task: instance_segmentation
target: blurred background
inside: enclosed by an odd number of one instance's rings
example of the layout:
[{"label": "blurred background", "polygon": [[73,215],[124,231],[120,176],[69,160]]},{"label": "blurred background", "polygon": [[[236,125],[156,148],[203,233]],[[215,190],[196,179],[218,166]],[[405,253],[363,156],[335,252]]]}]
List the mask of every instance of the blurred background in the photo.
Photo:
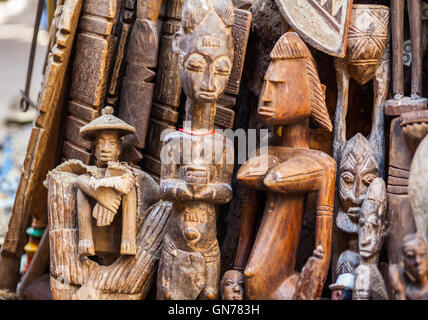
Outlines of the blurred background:
[{"label": "blurred background", "polygon": [[[19,182],[20,176],[35,113],[35,109],[30,108],[26,113],[19,111],[19,106],[21,97],[19,91],[25,89],[29,59],[38,2],[37,0],[0,0],[0,248],[3,243],[12,209],[15,195]],[[37,101],[37,95],[41,88],[42,72],[49,38],[46,9],[44,8],[38,33],[34,65],[29,95],[32,101]]]}]

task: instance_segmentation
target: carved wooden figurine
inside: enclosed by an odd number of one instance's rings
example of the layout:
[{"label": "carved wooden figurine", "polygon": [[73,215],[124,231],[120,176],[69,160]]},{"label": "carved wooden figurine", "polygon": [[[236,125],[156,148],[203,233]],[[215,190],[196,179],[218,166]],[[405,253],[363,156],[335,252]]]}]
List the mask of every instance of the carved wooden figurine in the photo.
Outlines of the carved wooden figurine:
[{"label": "carved wooden figurine", "polygon": [[30,213],[40,221],[46,222],[46,201],[47,195],[42,182],[48,171],[57,164],[57,147],[59,139],[61,112],[64,102],[66,83],[66,72],[75,36],[83,1],[79,0],[67,0],[58,2],[56,26],[52,31],[57,30],[52,36],[52,51],[49,55],[44,77],[42,90],[38,102],[39,111],[34,123],[34,127],[31,135],[23,168],[23,172],[17,192],[8,231],[2,248],[0,262],[0,289],[15,291],[18,280],[20,261],[26,239],[25,231],[30,221]]},{"label": "carved wooden figurine", "polygon": [[[247,293],[249,299],[319,299],[329,267],[333,218],[334,188],[336,165],[333,159],[323,152],[309,149],[309,117],[318,124],[331,131],[332,127],[325,103],[324,89],[319,79],[315,62],[308,48],[295,32],[288,32],[279,39],[271,54],[272,61],[265,75],[265,81],[259,103],[258,112],[262,121],[268,124],[282,125],[282,145],[269,147],[264,153],[247,161],[238,171],[238,180],[247,187],[267,191],[267,201],[262,221],[245,270]],[[315,250],[299,275],[295,270],[296,255],[306,195],[310,192],[317,192],[317,209]]]},{"label": "carved wooden figurine", "polygon": [[393,288],[393,298],[396,300],[428,300],[428,253],[426,244],[421,236],[417,234],[411,234],[405,236],[403,239],[403,248],[402,252],[403,266],[395,264],[389,267],[389,275],[391,284]]},{"label": "carved wooden figurine", "polygon": [[355,276],[355,269],[360,263],[360,257],[358,251],[358,241],[359,219],[362,205],[367,196],[367,192],[370,185],[379,175],[379,168],[373,147],[365,137],[359,133],[351,139],[347,141],[342,149],[342,153],[340,158],[337,188],[337,192],[339,200],[338,211],[336,217],[336,225],[338,229],[337,236],[342,242],[336,248],[340,254],[334,268],[333,276],[335,280],[342,274],[349,273]]},{"label": "carved wooden figurine", "polygon": [[171,207],[170,203],[161,201],[151,207],[160,197],[159,187],[152,178],[140,170],[126,164],[117,162],[120,152],[120,137],[136,131],[133,127],[112,115],[113,108],[107,107],[102,110],[102,115],[80,129],[83,139],[95,140],[95,148],[96,166],[89,166],[78,160],[67,161],[49,173],[46,183],[49,190],[49,222],[51,290],[54,299],[141,299],[146,296],[154,279],[154,272],[162,244],[162,240]]},{"label": "carved wooden figurine", "polygon": [[236,270],[229,270],[224,274],[220,283],[220,287],[221,297],[222,300],[244,300],[245,277],[243,273]]},{"label": "carved wooden figurine", "polygon": [[370,185],[367,192],[367,196],[361,208],[359,220],[359,229],[358,233],[359,253],[362,261],[355,271],[356,277],[353,292],[353,300],[388,300],[388,296],[384,280],[378,268],[379,256],[383,243],[384,238],[388,235],[388,225],[386,219],[386,208],[387,204],[386,197],[386,188],[385,183],[382,178],[376,178]]},{"label": "carved wooden figurine", "polygon": [[225,90],[232,68],[233,52],[232,26],[234,22],[234,8],[230,0],[187,0],[184,6],[180,31],[174,35],[173,49],[178,56],[181,83],[187,98],[184,128],[181,132],[174,132],[165,138],[162,154],[166,156],[170,155],[177,159],[168,163],[163,159],[161,175],[161,190],[164,199],[172,201],[174,210],[165,238],[158,272],[157,295],[159,299],[215,299],[219,296],[220,268],[220,253],[216,235],[216,204],[224,204],[230,201],[232,196],[231,181],[233,169],[233,143],[227,138],[214,132],[214,120],[216,112],[216,103]]}]

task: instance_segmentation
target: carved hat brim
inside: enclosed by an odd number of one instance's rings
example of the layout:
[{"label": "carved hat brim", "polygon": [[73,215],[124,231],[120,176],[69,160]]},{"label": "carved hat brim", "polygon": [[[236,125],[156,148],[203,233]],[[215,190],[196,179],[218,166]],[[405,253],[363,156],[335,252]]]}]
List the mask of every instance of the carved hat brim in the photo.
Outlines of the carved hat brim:
[{"label": "carved hat brim", "polygon": [[95,119],[80,129],[80,135],[86,140],[92,141],[95,140],[96,136],[99,131],[106,130],[114,130],[118,131],[120,137],[128,134],[132,134],[136,132],[135,128],[122,120],[110,114],[105,114]]}]

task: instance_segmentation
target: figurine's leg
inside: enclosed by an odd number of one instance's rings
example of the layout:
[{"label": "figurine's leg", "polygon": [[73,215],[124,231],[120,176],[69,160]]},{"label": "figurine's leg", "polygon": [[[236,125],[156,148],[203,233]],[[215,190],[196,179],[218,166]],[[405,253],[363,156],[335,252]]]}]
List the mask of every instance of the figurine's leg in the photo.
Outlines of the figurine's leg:
[{"label": "figurine's leg", "polygon": [[220,271],[220,254],[218,244],[216,244],[215,255],[213,256],[206,256],[206,269],[207,275],[206,286],[201,293],[199,298],[203,300],[213,300],[218,299],[219,293]]},{"label": "figurine's leg", "polygon": [[79,236],[79,240],[78,249],[79,255],[84,256],[91,256],[95,255],[94,243],[93,242],[91,220],[91,208],[90,203],[88,199],[84,193],[79,189],[77,189],[77,206],[78,216]]},{"label": "figurine's leg", "polygon": [[404,0],[391,0],[391,27],[392,33],[393,67],[393,87],[394,99],[401,99],[404,95],[404,85],[403,87],[404,79],[403,54],[403,48],[404,8]]},{"label": "figurine's leg", "polygon": [[344,59],[335,59],[336,76],[338,89],[338,94],[334,125],[333,152],[333,157],[336,161],[340,161],[340,156],[341,150],[346,141],[346,118],[348,107],[349,79],[349,75],[346,69],[346,63]]},{"label": "figurine's leg", "polygon": [[411,90],[411,96],[413,99],[417,99],[421,97],[422,91],[422,63],[423,57],[422,44],[422,40],[421,35],[422,35],[421,4],[421,0],[408,0],[409,18],[411,35],[412,51],[412,67]]},{"label": "figurine's leg", "polygon": [[136,255],[136,215],[137,207],[136,188],[134,187],[130,192],[123,197],[122,208],[122,234],[121,247],[120,251],[122,255]]},{"label": "figurine's leg", "polygon": [[390,79],[389,76],[389,47],[387,47],[382,61],[376,72],[373,82],[374,94],[374,102],[372,118],[372,126],[369,141],[373,147],[379,166],[379,176],[384,177],[385,142],[384,123],[384,112],[385,102],[387,97]]}]

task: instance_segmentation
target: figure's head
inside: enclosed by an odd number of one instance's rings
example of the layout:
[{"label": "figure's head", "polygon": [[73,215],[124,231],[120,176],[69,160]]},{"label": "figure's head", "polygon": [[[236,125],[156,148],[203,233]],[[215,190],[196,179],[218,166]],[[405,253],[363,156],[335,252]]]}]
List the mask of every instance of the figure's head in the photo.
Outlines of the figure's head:
[{"label": "figure's head", "polygon": [[361,257],[366,259],[378,254],[382,247],[383,241],[387,234],[388,226],[386,220],[386,205],[387,201],[386,196],[386,189],[385,182],[380,178],[376,178],[370,185],[367,192],[367,196],[362,205],[359,221],[358,242],[359,240],[359,252]]},{"label": "figure's head", "polygon": [[245,277],[243,273],[239,271],[235,270],[228,270],[224,275],[221,281],[220,286],[221,295],[223,300],[244,300],[244,293]]},{"label": "figure's head", "polygon": [[232,70],[233,58],[233,50],[232,27],[234,23],[234,8],[231,0],[187,0],[183,9],[181,29],[174,35],[173,46],[173,52],[178,55],[180,76],[183,89],[186,94],[188,99],[193,103],[216,102],[224,92],[230,75]]},{"label": "figure's head", "polygon": [[428,277],[428,257],[427,248],[424,239],[420,235],[415,233],[415,234],[406,235],[403,239],[403,255],[406,272],[409,277],[413,281],[421,281],[423,278]]},{"label": "figure's head", "polygon": [[325,102],[325,86],[322,85],[319,79],[316,65],[309,49],[296,33],[292,32],[288,32],[281,37],[276,44],[271,54],[272,61],[264,77],[264,83],[259,101],[258,112],[260,117],[265,123],[278,125],[283,124],[295,123],[307,119],[311,116],[321,126],[330,131],[332,130],[332,126]]},{"label": "figure's head", "polygon": [[337,218],[337,226],[343,231],[351,233],[358,233],[358,220],[360,216],[361,207],[367,195],[368,188],[373,181],[378,175],[378,165],[373,148],[364,136],[359,133],[346,142],[342,151],[339,169],[339,195],[341,206]]},{"label": "figure's head", "polygon": [[80,134],[84,139],[95,142],[94,154],[97,166],[102,167],[106,167],[108,162],[117,162],[119,157],[121,148],[120,142],[122,137],[128,134],[135,133],[135,128],[126,123],[113,115],[114,111],[112,107],[105,107],[101,112],[101,116],[95,119],[80,129]]}]

